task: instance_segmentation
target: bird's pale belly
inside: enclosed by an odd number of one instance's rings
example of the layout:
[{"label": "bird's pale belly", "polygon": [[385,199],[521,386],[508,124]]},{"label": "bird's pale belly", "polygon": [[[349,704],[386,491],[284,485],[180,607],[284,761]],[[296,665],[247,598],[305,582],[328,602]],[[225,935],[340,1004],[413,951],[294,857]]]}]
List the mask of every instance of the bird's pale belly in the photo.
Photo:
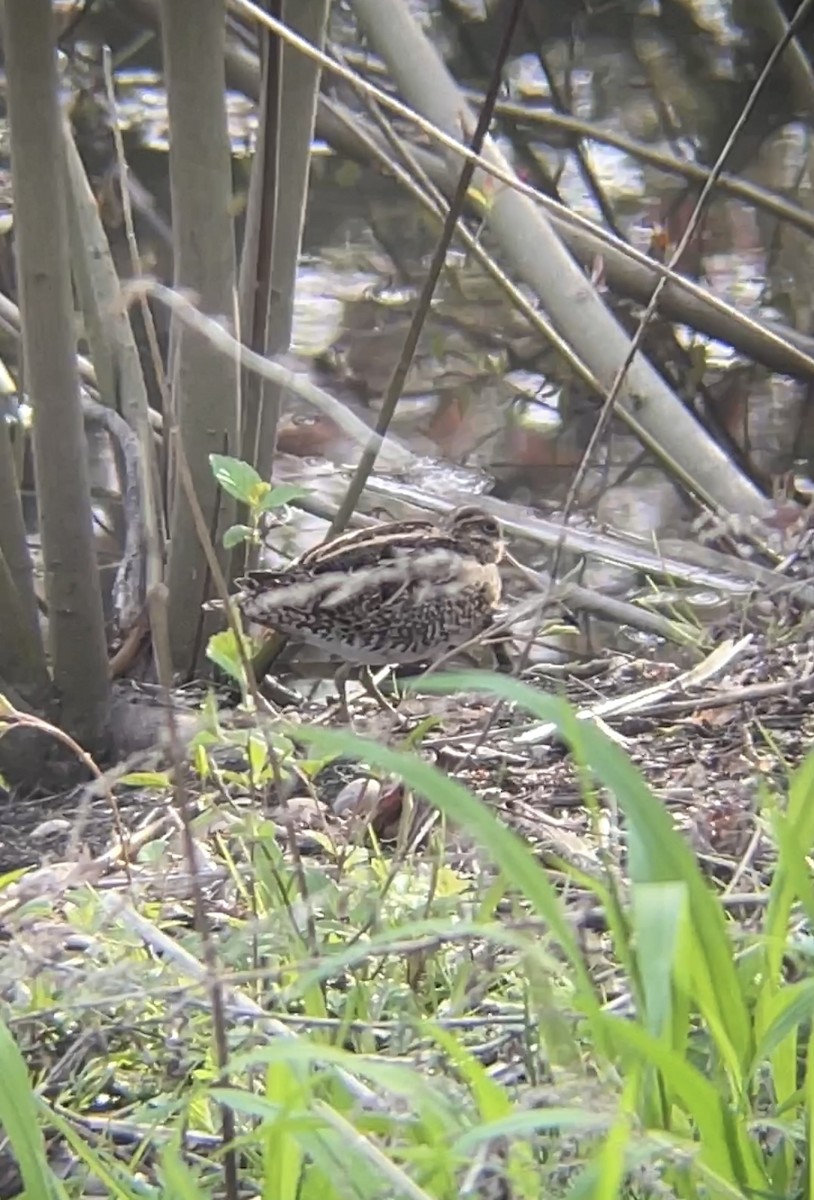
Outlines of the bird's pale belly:
[{"label": "bird's pale belly", "polygon": [[348,662],[372,666],[417,662],[439,657],[457,648],[482,632],[490,624],[491,614],[480,596],[460,597],[454,622],[450,622],[449,607],[431,603],[418,606],[411,611],[409,621],[400,622],[397,616],[389,612],[386,604],[365,614],[364,626],[360,626],[358,606],[351,603],[325,608],[316,606],[305,621],[303,613],[281,606],[274,614],[274,624],[279,632],[302,640]]}]

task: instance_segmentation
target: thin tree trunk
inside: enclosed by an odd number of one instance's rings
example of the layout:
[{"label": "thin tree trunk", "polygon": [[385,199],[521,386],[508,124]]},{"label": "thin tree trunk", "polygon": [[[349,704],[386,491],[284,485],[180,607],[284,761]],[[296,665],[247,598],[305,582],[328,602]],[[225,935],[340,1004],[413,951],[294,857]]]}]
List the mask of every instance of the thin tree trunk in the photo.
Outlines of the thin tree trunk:
[{"label": "thin tree trunk", "polygon": [[[232,318],[234,314],[235,259],[231,204],[231,167],[225,100],[225,0],[163,0],[162,27],[170,128],[170,168],[176,287],[193,290],[204,313]],[[234,520],[235,502],[218,490],[209,463],[209,454],[238,454],[237,423],[238,372],[236,363],[217,351],[195,331],[178,327],[173,338],[174,419],[189,463],[194,489],[224,572],[228,566],[221,535]],[[174,661],[179,671],[192,672],[205,650],[202,605],[208,597],[208,570],[178,470],[174,472],[168,572],[170,634]]]},{"label": "thin tree trunk", "polygon": [[63,147],[58,97],[53,16],[50,0],[6,0],[3,8],[15,221],[16,252],[26,378],[33,407],[33,444],[48,613],[48,631],[54,681],[62,703],[62,722],[87,746],[100,746],[108,719],[108,670],[103,613],[93,538],[86,444],[78,390],[65,192]]}]

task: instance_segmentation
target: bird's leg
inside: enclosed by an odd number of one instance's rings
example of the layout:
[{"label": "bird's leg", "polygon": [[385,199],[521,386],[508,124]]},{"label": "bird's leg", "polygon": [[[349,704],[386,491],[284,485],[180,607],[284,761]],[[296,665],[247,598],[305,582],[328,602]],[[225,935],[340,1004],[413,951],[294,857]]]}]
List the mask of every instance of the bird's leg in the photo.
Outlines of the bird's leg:
[{"label": "bird's leg", "polygon": [[[352,724],[347,698],[347,684],[353,668],[351,664],[345,663],[340,667],[335,676],[334,680],[339,699],[338,711],[341,718],[348,725]],[[401,719],[397,711],[384,696],[376,684],[369,666],[365,666],[360,669],[359,680],[365,690],[377,703],[383,710],[396,717]]]},{"label": "bird's leg", "polygon": [[360,681],[365,690],[379,705],[383,710],[400,719],[400,715],[397,710],[387,699],[382,693],[378,687],[373,677],[373,674],[369,666],[364,666],[360,673]]},{"label": "bird's leg", "polygon": [[339,700],[338,712],[343,722],[350,726],[352,724],[347,699],[347,685],[352,669],[351,664],[345,663],[337,670],[334,680]]},{"label": "bird's leg", "polygon": [[496,638],[488,643],[490,649],[493,655],[496,667],[499,672],[512,674],[514,667],[513,662],[507,648],[511,642],[510,637],[503,635]]}]

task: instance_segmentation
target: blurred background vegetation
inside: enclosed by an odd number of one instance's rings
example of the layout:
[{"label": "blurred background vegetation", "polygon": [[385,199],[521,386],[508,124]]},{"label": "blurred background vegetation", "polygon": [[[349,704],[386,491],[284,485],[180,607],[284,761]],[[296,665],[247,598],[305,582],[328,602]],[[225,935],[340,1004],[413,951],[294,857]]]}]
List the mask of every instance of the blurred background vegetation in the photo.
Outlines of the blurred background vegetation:
[{"label": "blurred background vegetation", "polygon": [[[99,0],[2,0],[0,187],[0,724],[0,1017],[0,1195],[350,1197],[811,1197],[812,1187],[811,957],[811,550],[814,213],[814,2],[804,0]],[[233,582],[251,564],[282,565],[342,525],[441,513],[474,497],[501,520],[513,554],[505,576],[522,681],[468,673],[410,687],[396,727],[359,702],[357,731],[331,728],[324,683],[295,705],[326,664],[289,646],[267,685],[262,647],[251,672],[224,614]],[[497,94],[485,144],[436,279],[431,272],[465,158],[490,90]]]}]

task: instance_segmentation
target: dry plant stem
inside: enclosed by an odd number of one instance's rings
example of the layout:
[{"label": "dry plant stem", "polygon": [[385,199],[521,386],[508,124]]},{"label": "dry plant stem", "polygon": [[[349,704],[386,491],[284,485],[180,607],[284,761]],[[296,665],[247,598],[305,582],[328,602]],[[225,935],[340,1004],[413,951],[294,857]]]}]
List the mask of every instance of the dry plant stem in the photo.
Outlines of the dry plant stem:
[{"label": "dry plant stem", "polygon": [[[666,173],[676,175],[689,181],[703,184],[711,177],[709,169],[689,160],[683,160],[657,150],[646,144],[564,113],[556,112],[532,105],[527,106],[500,100],[496,106],[496,115],[509,117],[548,129],[558,130],[601,145],[608,145]],[[716,178],[716,192],[740,199],[810,234],[814,234],[814,214],[785,198],[754,184],[731,175],[722,174]],[[467,98],[479,104],[483,96],[478,91],[465,91]]]},{"label": "dry plant stem", "polygon": [[[613,147],[665,172],[695,182],[704,183],[710,172],[703,166],[654,149],[651,145],[569,115],[531,104],[517,104],[500,98],[495,106],[495,114],[571,134],[578,138]],[[745,201],[808,232],[814,232],[814,216],[786,198],[747,181],[728,175],[718,178],[717,190]],[[259,98],[259,69],[257,63],[242,51],[230,45],[227,49],[227,78],[232,86],[255,100]],[[342,111],[342,106],[327,96],[320,96],[316,131],[339,152],[354,156],[357,142],[352,129],[342,144],[336,145],[334,117]],[[365,66],[368,58],[348,51],[344,57],[345,81],[351,81],[354,72]],[[153,0],[132,0],[146,21],[156,22]],[[478,107],[483,103],[483,92],[465,88],[465,97]],[[373,87],[366,90],[372,96]]]},{"label": "dry plant stem", "polygon": [[137,435],[117,411],[84,396],[82,406],[86,421],[102,426],[120,450],[123,461],[123,476],[120,480],[121,499],[126,525],[123,550],[114,578],[112,593],[116,622],[120,631],[127,633],[138,623],[143,612],[146,597],[144,574],[144,525],[140,465],[142,461],[141,443]]},{"label": "dry plant stem", "polygon": [[[146,588],[154,587],[163,577],[164,550],[167,534],[162,498],[161,472],[151,429],[149,404],[145,413],[137,393],[135,398],[129,397],[123,378],[122,407],[138,436],[141,451],[140,462],[143,477],[141,486],[146,549]],[[116,99],[109,48],[103,49],[103,66],[107,98],[110,111],[114,115],[112,130],[120,183],[122,212],[132,272],[137,279],[143,274],[130,197],[129,174],[117,112]],[[140,311],[149,349],[154,375],[159,387],[164,412],[171,412],[169,392],[165,380],[163,361],[153,318],[145,296],[140,298]],[[144,387],[143,374],[139,369],[139,377]],[[133,345],[137,362],[138,353]]]},{"label": "dry plant stem", "polygon": [[[503,271],[461,220],[456,225],[456,236],[480,265],[491,277],[513,305],[597,394],[604,396],[604,391],[599,382],[582,360],[547,320]],[[365,97],[372,116],[387,139],[412,172],[413,176],[397,162],[386,156],[375,140],[355,125],[354,136],[367,147],[372,161],[379,164],[405,186],[414,198],[436,216],[444,220],[448,212],[446,200],[427,175],[410,147],[396,133],[373,99]],[[337,118],[342,123],[351,124],[350,116],[338,111]],[[641,437],[644,433],[634,421],[631,426]]]},{"label": "dry plant stem", "polygon": [[[261,56],[261,94],[258,130],[249,186],[246,227],[239,277],[239,308],[241,333],[252,350],[266,354],[278,201],[281,103],[282,97],[282,43],[279,37],[267,30],[260,30]],[[260,465],[259,443],[265,381],[245,371],[241,393],[242,403],[241,456],[256,467],[265,479],[270,472]],[[281,396],[277,393],[271,402],[273,411],[267,419],[266,432],[271,438],[271,461],[279,421]],[[271,0],[270,11],[278,19],[282,16],[280,0]]]},{"label": "dry plant stem", "polygon": [[111,679],[126,677],[138,657],[145,639],[149,631],[149,616],[145,601],[145,606],[137,620],[129,630],[119,647],[109,661],[109,669]]},{"label": "dry plant stem", "polygon": [[[633,138],[568,114],[530,103],[517,103],[500,98],[495,105],[495,115],[538,126],[542,130],[559,131],[579,139],[614,148],[667,174],[702,184],[709,178],[709,169],[693,161],[679,158]],[[716,191],[739,199],[808,233],[814,233],[814,214],[785,197],[746,180],[724,173],[716,180]],[[331,135],[334,131],[334,116],[340,115],[341,106],[323,96],[320,111],[322,131],[327,141],[332,142]],[[348,70],[361,71],[370,61],[365,55],[347,52],[341,60]],[[238,74],[238,83],[251,97],[257,94],[257,80],[248,78],[246,72]],[[462,92],[470,102],[479,107],[483,101],[483,91],[466,88]],[[356,140],[355,136],[342,145],[333,145],[337,151],[352,154],[355,150]]]},{"label": "dry plant stem", "polygon": [[[375,431],[379,438],[386,433],[396,409],[432,301],[432,297],[446,260],[474,173],[474,163],[468,160],[462,168],[446,215],[442,232],[435,250],[397,363],[390,378],[376,424]],[[514,0],[506,22],[486,95],[471,142],[471,149],[478,154],[483,146],[492,118],[497,95],[502,81],[502,73],[512,38],[518,23],[524,0]],[[373,441],[365,449],[329,531],[330,538],[342,531],[356,506],[378,455],[378,441]]]},{"label": "dry plant stem", "polygon": [[[726,343],[767,368],[802,378],[811,378],[814,353],[814,339],[804,333],[766,318],[756,320],[742,313],[700,285],[673,272],[665,276],[666,267],[587,222],[578,224],[554,201],[523,185],[523,193],[535,198],[546,207],[553,225],[571,252],[586,269],[591,270],[598,255],[603,256],[605,278],[612,291],[645,304],[658,277],[670,277],[670,285],[661,298],[660,310],[662,315]],[[320,99],[321,120],[316,129],[340,152],[369,166],[371,159],[365,143],[371,139],[384,151],[375,130],[365,130],[357,115],[324,94]],[[807,230],[814,226],[814,218],[800,208],[748,184],[729,179],[727,190],[758,206],[764,196],[762,208]],[[434,153],[414,146],[413,154],[423,162],[426,171],[442,186],[447,182],[446,168]],[[705,168],[690,163],[684,164],[663,156],[663,168],[702,182],[709,176]],[[569,121],[573,118],[556,118],[547,113],[549,119]],[[597,134],[596,141],[611,140]]]},{"label": "dry plant stem", "polygon": [[759,7],[759,21],[766,33],[777,43],[783,41],[787,44],[784,66],[793,91],[796,107],[807,112],[810,117],[814,111],[814,72],[810,61],[793,32],[789,34],[789,22],[777,0],[764,0]]},{"label": "dry plant stem", "polygon": [[[565,529],[566,547],[575,555],[595,557],[618,566],[631,567],[642,573],[699,587],[709,587],[727,594],[741,595],[758,588],[773,592],[779,589],[778,572],[754,562],[710,549],[693,541],[664,538],[654,550],[639,539],[571,527]],[[499,519],[506,533],[515,534],[552,549],[563,535],[563,523],[537,515],[531,521],[519,507],[509,502],[482,497],[479,504]],[[435,497],[429,505],[427,494],[404,483],[399,490],[401,498],[422,510],[449,511],[455,506],[471,503],[471,494],[450,487],[444,503]],[[806,584],[795,583],[795,598],[809,606],[814,605],[814,588]],[[392,487],[374,478],[369,482],[368,491],[377,498],[392,496]],[[779,585],[788,588],[789,582]]]},{"label": "dry plant stem", "polygon": [[[280,113],[280,159],[285,168],[280,173],[277,201],[277,219],[272,271],[274,283],[270,297],[267,349],[270,354],[283,354],[290,348],[293,325],[294,303],[307,200],[315,117],[321,82],[320,63],[304,56],[280,38],[283,79]],[[325,40],[330,0],[312,0],[307,5],[295,0],[284,0],[283,11],[288,26],[321,47]],[[265,478],[271,473],[277,428],[273,424],[282,406],[283,388],[279,385],[265,385],[266,397],[260,417],[258,468]]]},{"label": "dry plant stem", "polygon": [[[262,338],[252,339],[252,347],[273,356],[285,353],[290,346],[293,323],[294,299],[308,188],[310,156],[320,79],[320,66],[268,31],[261,31],[280,60],[285,86],[272,88],[270,68],[266,65],[266,84],[262,89],[260,133],[250,183],[244,256],[241,265],[241,328],[251,329],[249,284],[253,281],[252,262],[266,256],[267,295],[263,303]],[[244,388],[246,415],[242,437],[243,457],[254,464],[263,479],[271,477],[284,389],[282,382],[265,380],[246,370]],[[272,102],[278,131],[277,155],[286,167],[277,176],[274,242],[263,249],[264,200],[272,185],[262,180],[271,167],[264,137]],[[283,10],[298,31],[320,45],[324,44],[330,0],[314,0],[305,6],[296,1]],[[255,678],[263,678],[283,648],[284,638],[269,638],[254,659]],[[255,314],[259,315],[259,300],[254,298]]]},{"label": "dry plant stem", "polygon": [[[48,683],[44,651],[37,613],[37,607],[32,560],[27,538],[18,484],[18,473],[15,465],[10,438],[10,428],[4,421],[0,421],[0,555],[4,560],[18,598],[21,616],[28,626],[32,639],[34,677],[42,684]],[[0,627],[7,629],[4,616],[0,615]],[[0,606],[0,614],[5,612]]]},{"label": "dry plant stem", "polygon": [[66,191],[72,274],[83,328],[94,366],[97,390],[102,404],[114,412],[118,409],[119,384],[116,357],[116,338],[113,327],[122,306],[110,302],[118,294],[119,284],[99,210],[74,139],[69,117],[65,113],[62,123],[66,169]]},{"label": "dry plant stem", "polygon": [[[149,279],[140,279],[125,285],[125,292],[128,302],[139,295],[151,295],[166,305],[177,319],[194,328],[223,354],[234,355],[240,365],[291,390],[334,421],[351,437],[361,444],[365,444],[370,437],[370,428],[332,396],[312,383],[306,374],[298,374],[258,354],[239,342],[219,321],[200,312],[188,296]],[[417,460],[409,451],[391,437],[380,439],[380,457],[389,465],[389,469],[407,471],[415,466]]]},{"label": "dry plant stem", "polygon": [[[4,294],[0,293],[0,326],[9,336],[19,340],[21,336],[20,319],[20,313],[18,307]],[[80,380],[90,388],[98,390],[95,369],[91,361],[81,354],[76,354],[76,364]],[[155,410],[149,409],[149,416],[151,428],[161,429],[163,423],[161,414]]]},{"label": "dry plant stem", "polygon": [[701,710],[733,707],[779,696],[789,698],[797,694],[814,690],[814,672],[809,671],[799,677],[770,683],[755,684],[720,692],[704,695],[702,699],[683,699],[660,702],[648,707],[648,716],[659,716],[676,715]]},{"label": "dry plant stem", "polygon": [[128,833],[126,843],[119,839],[93,861],[104,870],[108,870],[121,863],[128,871],[128,856],[132,857],[137,854],[139,850],[150,842],[160,838],[171,822],[166,813],[133,833]]},{"label": "dry plant stem", "polygon": [[[546,319],[505,274],[463,223],[458,222],[456,234],[476,260],[498,285],[513,305],[552,346],[596,394],[604,398],[605,390],[584,362]],[[356,126],[354,133],[356,138],[368,147],[372,161],[381,163],[387,171],[403,184],[414,197],[429,210],[443,219],[447,211],[444,199],[434,186],[407,145],[394,132],[372,99],[366,98],[371,114],[387,138],[424,186],[418,186],[413,178],[396,162],[386,156],[374,140]],[[669,471],[690,486],[692,480],[684,479],[680,465],[656,444],[651,442],[648,432],[636,419],[635,415],[625,410],[620,410],[618,415],[646,446],[661,454]],[[343,114],[337,114],[340,122],[349,121]]]},{"label": "dry plant stem", "polygon": [[55,186],[65,169],[54,43],[54,17],[50,0],[28,0],[3,6],[14,193],[16,250],[26,380],[34,408],[33,444],[49,618],[48,634],[55,687],[62,702],[62,721],[83,744],[95,748],[104,742],[108,717],[108,675],[103,613],[94,546],[87,456],[75,358],[74,323],[64,186]]},{"label": "dry plant stem", "polygon": [[112,811],[123,863],[129,883],[132,887],[129,863],[129,846],[116,799],[106,777],[96,764],[92,756],[67,733],[56,726],[36,716],[10,709],[8,704],[1,704],[0,709],[0,737],[14,727],[27,728],[37,730],[50,736],[68,748],[78,759],[100,785]]},{"label": "dry plant stem", "polygon": [[[303,55],[275,35],[271,35],[272,43],[282,54],[281,66],[284,83],[279,101],[279,158],[284,167],[279,173],[276,201],[275,234],[270,274],[274,285],[269,289],[265,343],[254,347],[274,356],[289,350],[293,325],[294,296],[308,189],[310,157],[321,72],[319,63]],[[250,397],[246,396],[247,420],[243,438],[244,457],[254,464],[263,478],[271,478],[279,412],[282,405],[283,386],[273,382],[259,383],[251,376],[252,386],[263,393],[258,412],[252,413]],[[324,44],[330,0],[311,0],[306,5],[294,0],[285,0],[282,14],[288,26],[320,47]],[[259,207],[260,172],[255,173],[253,164],[247,216],[247,236],[243,251],[250,247],[252,212]],[[241,267],[241,329],[246,330],[251,327],[246,318],[246,284],[252,272]]]},{"label": "dry plant stem", "polygon": [[[175,282],[195,290],[203,311],[233,314],[235,292],[235,266],[230,149],[227,125],[224,66],[225,0],[211,0],[203,7],[198,0],[165,0],[162,6],[162,39],[170,129],[169,166],[173,224]],[[173,342],[175,385],[171,413],[180,435],[172,444],[183,445],[197,498],[212,528],[217,558],[226,571],[229,555],[222,545],[222,534],[234,523],[235,501],[218,488],[209,464],[210,453],[235,454],[239,451],[237,420],[239,373],[236,358],[220,356],[194,329],[176,326]],[[170,546],[166,577],[169,591],[170,644],[176,669],[192,673],[202,658],[204,635],[202,604],[208,599],[209,571],[184,490],[175,471],[170,522]]]},{"label": "dry plant stem", "polygon": [[[100,405],[87,396],[81,397],[84,417],[102,425],[117,444],[125,465],[121,491],[126,524],[125,542],[112,589],[118,629],[129,632],[143,612],[145,600],[144,563],[144,513],[149,503],[149,462],[153,458],[147,394],[129,319],[122,303],[120,285],[99,211],[67,121],[62,121],[67,169],[69,224],[74,268],[94,361],[104,403]],[[147,430],[148,451],[144,455],[136,430]],[[127,421],[118,414],[119,403]]]},{"label": "dry plant stem", "polygon": [[[592,167],[579,138],[571,138],[569,142],[569,150],[574,156],[586,187],[594,199],[603,221],[616,236],[623,237],[613,207],[606,195]],[[568,105],[562,93],[555,74],[550,68],[542,47],[537,47],[537,58],[544,75],[546,83],[553,105],[559,113],[566,113]],[[496,115],[500,115],[500,104],[496,108]],[[534,37],[534,30],[529,27],[529,31]]]},{"label": "dry plant stem", "polygon": [[[459,221],[456,228],[456,236],[465,246],[467,250],[499,286],[513,305],[597,394],[604,396],[604,390],[597,379],[570,346],[501,269],[463,222]],[[386,156],[376,142],[356,126],[355,137],[368,148],[372,162],[380,164],[387,173],[391,174],[429,211],[442,220],[447,216],[448,208],[445,199],[426,174],[410,148],[394,131],[373,101],[368,98],[371,114],[380,126],[383,133],[415,174],[415,178],[397,162]],[[350,125],[350,117],[338,112],[338,121]],[[634,419],[630,426],[642,437],[643,432]]]}]

